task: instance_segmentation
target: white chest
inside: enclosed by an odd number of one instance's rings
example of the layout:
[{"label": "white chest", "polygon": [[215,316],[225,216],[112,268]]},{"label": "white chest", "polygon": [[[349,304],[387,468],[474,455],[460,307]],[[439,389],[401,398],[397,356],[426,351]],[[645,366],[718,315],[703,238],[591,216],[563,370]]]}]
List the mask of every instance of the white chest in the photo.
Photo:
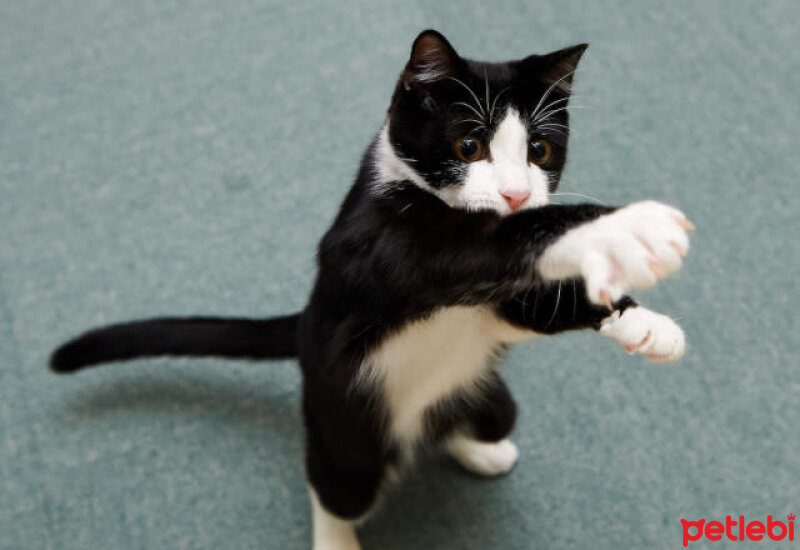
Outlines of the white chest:
[{"label": "white chest", "polygon": [[535,333],[514,328],[498,318],[486,307],[458,307],[443,308],[428,318],[408,325],[390,337],[373,352],[363,366],[364,378],[380,386],[389,412],[391,436],[400,443],[413,444],[422,434],[425,411],[432,405],[456,391],[472,389],[489,371],[493,355],[502,343],[519,341],[533,337]]}]

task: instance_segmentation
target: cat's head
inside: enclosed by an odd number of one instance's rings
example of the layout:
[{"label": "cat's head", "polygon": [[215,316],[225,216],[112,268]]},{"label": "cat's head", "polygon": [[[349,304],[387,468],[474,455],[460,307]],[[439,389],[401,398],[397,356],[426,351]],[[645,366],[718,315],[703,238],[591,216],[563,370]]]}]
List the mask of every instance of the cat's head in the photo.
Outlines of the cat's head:
[{"label": "cat's head", "polygon": [[410,58],[398,82],[389,110],[387,123],[378,141],[377,164],[379,178],[387,187],[398,180],[410,181],[437,196],[452,207],[465,210],[492,210],[502,215],[546,204],[558,184],[566,159],[569,130],[567,106],[576,65],[588,45],[582,44],[544,55],[533,55],[520,60],[501,63],[477,62],[460,57],[446,39],[435,30],[421,32],[414,42]]}]

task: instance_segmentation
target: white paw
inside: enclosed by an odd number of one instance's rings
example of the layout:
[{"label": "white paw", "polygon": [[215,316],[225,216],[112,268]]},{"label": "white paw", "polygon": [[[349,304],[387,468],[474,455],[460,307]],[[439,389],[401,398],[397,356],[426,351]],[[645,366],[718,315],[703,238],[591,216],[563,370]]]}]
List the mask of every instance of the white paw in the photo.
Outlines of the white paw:
[{"label": "white paw", "polygon": [[326,510],[321,504],[315,491],[309,487],[312,506],[313,532],[313,550],[361,550],[356,534],[354,522],[338,518]]},{"label": "white paw", "polygon": [[315,541],[313,546],[313,550],[362,550],[360,545],[355,537],[351,537],[343,540],[342,539],[338,539]]},{"label": "white paw", "polygon": [[681,268],[681,257],[688,253],[689,243],[687,230],[694,227],[679,210],[656,201],[642,201],[627,206],[569,231],[546,250],[537,264],[540,274],[547,279],[562,279],[579,276],[585,280],[588,296],[593,303],[609,306],[631,289],[650,288],[659,279]]},{"label": "white paw", "polygon": [[678,360],[683,356],[685,349],[685,337],[681,328],[670,318],[642,307],[630,307],[621,316],[616,312],[604,320],[600,329],[600,333],[612,339],[622,346],[629,354],[640,353],[650,360],[657,362],[673,362]]},{"label": "white paw", "polygon": [[508,439],[492,443],[482,442],[462,436],[456,436],[448,442],[447,447],[451,455],[465,468],[474,473],[485,476],[495,476],[509,472],[515,464],[519,456],[519,452],[515,444]]}]

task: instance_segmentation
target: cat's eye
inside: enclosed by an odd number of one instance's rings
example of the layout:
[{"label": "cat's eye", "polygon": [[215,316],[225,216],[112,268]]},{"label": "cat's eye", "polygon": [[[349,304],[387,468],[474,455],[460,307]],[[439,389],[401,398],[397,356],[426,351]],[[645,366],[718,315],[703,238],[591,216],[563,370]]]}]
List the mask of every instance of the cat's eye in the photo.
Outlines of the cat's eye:
[{"label": "cat's eye", "polygon": [[543,139],[538,139],[530,142],[529,147],[528,155],[530,162],[539,166],[546,164],[550,160],[552,153],[552,147],[550,143]]},{"label": "cat's eye", "polygon": [[481,158],[483,151],[482,143],[477,138],[471,137],[465,137],[456,141],[454,145],[454,152],[458,158],[466,162],[473,162]]}]

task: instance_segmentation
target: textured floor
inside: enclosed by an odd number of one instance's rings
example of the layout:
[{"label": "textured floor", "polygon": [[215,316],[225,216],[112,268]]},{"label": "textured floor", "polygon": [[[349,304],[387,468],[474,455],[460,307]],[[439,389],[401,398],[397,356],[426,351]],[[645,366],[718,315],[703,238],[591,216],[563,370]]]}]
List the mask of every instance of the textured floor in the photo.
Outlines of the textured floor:
[{"label": "textured floor", "polygon": [[362,534],[366,549],[655,549],[680,547],[680,520],[743,514],[754,519],[800,511],[800,326],[798,315],[800,247],[798,3],[794,2],[481,2],[295,2],[141,1],[0,2],[0,549],[307,549],[311,535],[303,471],[297,369],[289,362],[264,366],[216,361],[150,361],[58,379],[44,368],[48,352],[63,339],[95,324],[163,313],[273,314],[301,308],[313,277],[315,244],[335,213],[365,144],[379,125],[415,32],[429,26],[441,29],[465,55],[499,59],[590,41],[578,80],[571,163],[560,191],[587,194],[613,204],[654,197],[680,205],[699,226],[685,270],[640,298],[648,305],[681,319],[691,347],[678,366],[652,366],[591,334],[575,334],[516,348],[505,368],[522,408],[516,435],[522,457],[514,473],[498,482],[471,479],[443,460],[430,462],[398,488]]}]

